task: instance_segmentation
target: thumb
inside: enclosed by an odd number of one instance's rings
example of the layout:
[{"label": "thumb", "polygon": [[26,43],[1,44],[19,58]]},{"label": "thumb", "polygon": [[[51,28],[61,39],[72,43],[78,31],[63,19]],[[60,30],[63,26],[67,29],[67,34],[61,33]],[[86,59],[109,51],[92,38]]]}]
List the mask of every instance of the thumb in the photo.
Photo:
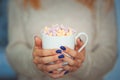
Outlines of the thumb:
[{"label": "thumb", "polygon": [[35,43],[35,47],[40,48],[41,50],[42,46],[42,40],[37,36],[35,36],[34,39]]},{"label": "thumb", "polygon": [[76,40],[75,50],[77,50],[82,46],[81,41],[79,38]]}]

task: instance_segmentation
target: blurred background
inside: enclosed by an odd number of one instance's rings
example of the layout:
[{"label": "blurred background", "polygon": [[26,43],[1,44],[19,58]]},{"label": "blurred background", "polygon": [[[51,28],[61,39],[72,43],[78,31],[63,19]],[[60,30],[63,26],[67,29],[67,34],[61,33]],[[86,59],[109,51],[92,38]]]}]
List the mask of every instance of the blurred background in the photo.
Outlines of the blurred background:
[{"label": "blurred background", "polygon": [[[7,36],[7,25],[8,27],[7,22],[8,24],[7,19],[7,6],[8,0],[0,0],[0,80],[15,80],[17,79],[16,75],[14,71],[9,64],[6,58],[5,53],[5,49],[7,45],[8,42],[7,39],[8,41]],[[115,66],[112,71],[107,74],[104,78],[104,80],[120,80],[120,47],[119,49],[120,45],[120,37],[118,37],[118,44],[119,44],[118,47],[119,48],[118,51],[118,58]],[[116,17],[118,32],[118,36],[120,35],[120,0],[115,0],[116,13]]]},{"label": "blurred background", "polygon": [[5,49],[7,45],[8,42],[7,39],[8,41],[7,36],[7,6],[8,0],[0,0],[0,80],[15,80],[16,78],[15,72],[13,70],[10,66],[6,58],[5,53]]}]

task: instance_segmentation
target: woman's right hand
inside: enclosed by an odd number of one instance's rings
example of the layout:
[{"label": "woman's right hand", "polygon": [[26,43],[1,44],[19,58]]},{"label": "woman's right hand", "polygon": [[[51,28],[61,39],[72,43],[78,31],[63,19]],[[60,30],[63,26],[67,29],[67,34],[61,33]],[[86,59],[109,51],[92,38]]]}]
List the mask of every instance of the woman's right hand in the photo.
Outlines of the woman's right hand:
[{"label": "woman's right hand", "polygon": [[61,50],[60,49],[56,50],[58,49],[42,49],[42,40],[38,37],[37,36],[33,39],[35,40],[33,52],[33,61],[38,69],[47,74],[51,77],[54,78],[59,78],[63,76],[65,72],[65,71],[60,72],[56,71],[58,68],[63,68],[64,66],[63,67],[63,62],[52,64],[48,64],[52,62],[58,61],[64,58],[64,56],[65,55],[61,54]]}]

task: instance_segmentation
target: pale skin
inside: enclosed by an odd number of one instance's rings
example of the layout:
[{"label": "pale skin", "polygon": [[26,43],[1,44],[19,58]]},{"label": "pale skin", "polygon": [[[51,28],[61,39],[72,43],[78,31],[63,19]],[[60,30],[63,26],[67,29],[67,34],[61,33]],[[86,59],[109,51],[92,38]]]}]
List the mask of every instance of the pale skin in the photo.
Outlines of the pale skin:
[{"label": "pale skin", "polygon": [[[77,39],[77,45],[76,43],[75,48],[74,50],[67,47],[66,46],[64,51],[63,49],[62,51],[70,55],[71,56],[73,57],[71,58],[70,58],[65,55],[61,53],[56,53],[57,50],[61,50],[59,49],[43,49],[42,46],[42,41],[37,35],[34,39],[35,43],[33,51],[33,61],[38,69],[43,72],[45,73],[52,78],[59,78],[64,77],[65,74],[69,72],[73,72],[79,69],[81,66],[85,58],[85,48],[80,52],[78,52],[78,49],[84,44],[83,41],[82,41],[79,39]],[[68,64],[63,66],[63,62],[68,62]],[[59,55],[64,55],[64,57],[60,58],[57,56],[61,56]],[[56,70],[60,68],[64,69],[60,71],[58,71]],[[53,64],[47,64],[51,62],[56,62]]]}]

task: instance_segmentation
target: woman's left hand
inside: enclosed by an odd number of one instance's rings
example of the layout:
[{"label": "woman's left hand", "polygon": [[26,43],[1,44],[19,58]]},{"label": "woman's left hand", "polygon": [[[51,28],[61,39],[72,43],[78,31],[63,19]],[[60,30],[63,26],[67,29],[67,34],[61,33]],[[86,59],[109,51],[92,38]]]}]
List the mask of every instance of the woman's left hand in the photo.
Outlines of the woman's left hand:
[{"label": "woman's left hand", "polygon": [[82,46],[83,46],[84,43],[79,39],[77,39],[77,45],[75,46],[75,50],[71,49],[67,47],[61,46],[61,48],[63,51],[64,52],[70,55],[72,58],[70,58],[66,56],[65,56],[63,60],[64,62],[68,62],[68,66],[67,64],[64,68],[65,72],[66,70],[66,74],[69,72],[73,72],[80,68],[85,58],[85,48],[80,52],[78,52],[79,48]]}]

